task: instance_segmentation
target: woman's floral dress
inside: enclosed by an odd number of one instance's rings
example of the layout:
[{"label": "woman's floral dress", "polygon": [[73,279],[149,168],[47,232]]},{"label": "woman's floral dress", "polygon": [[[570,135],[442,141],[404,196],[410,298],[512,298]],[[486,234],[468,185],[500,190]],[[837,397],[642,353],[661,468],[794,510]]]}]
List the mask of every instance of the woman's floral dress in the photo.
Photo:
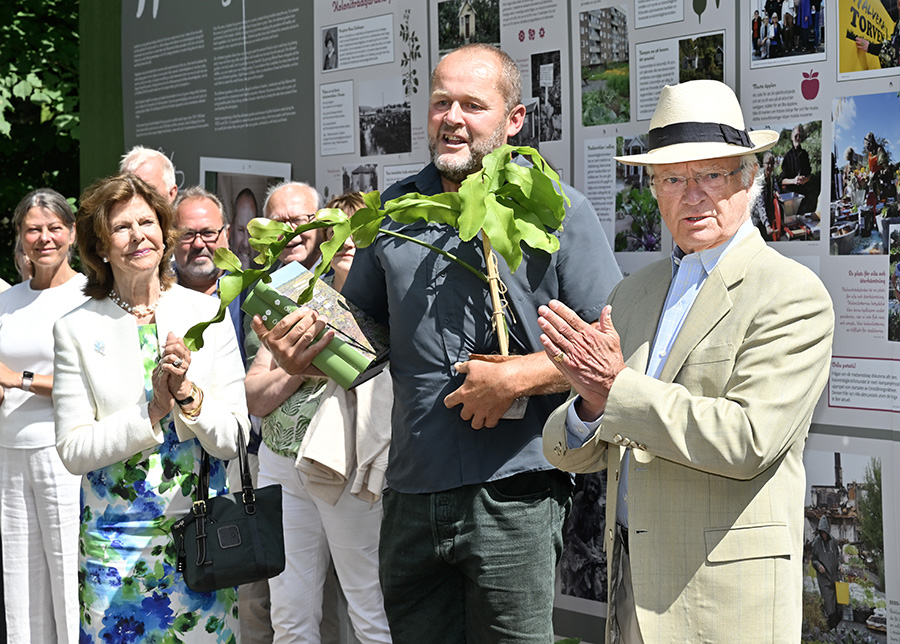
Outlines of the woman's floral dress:
[{"label": "woman's floral dress", "polygon": [[[81,495],[82,514],[79,581],[81,621],[80,644],[173,643],[204,643],[233,644],[238,641],[238,614],[237,589],[231,588],[210,593],[198,593],[187,588],[181,574],[175,571],[176,549],[170,533],[172,524],[190,508],[199,468],[200,446],[196,439],[179,443],[172,421],[168,415],[163,421],[165,441],[159,447],[145,450],[124,461],[88,473],[83,479]],[[144,362],[147,399],[152,397],[151,374],[159,354],[156,325],[139,326],[139,335]],[[226,478],[223,464],[217,459],[210,459],[210,496],[226,491]]]}]

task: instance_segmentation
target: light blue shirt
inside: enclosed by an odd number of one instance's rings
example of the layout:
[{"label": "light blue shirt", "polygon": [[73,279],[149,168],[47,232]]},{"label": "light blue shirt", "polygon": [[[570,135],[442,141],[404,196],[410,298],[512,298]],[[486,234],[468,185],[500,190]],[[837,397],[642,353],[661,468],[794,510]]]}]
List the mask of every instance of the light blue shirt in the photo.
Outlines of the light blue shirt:
[{"label": "light blue shirt", "polygon": [[[724,255],[737,243],[749,234],[759,234],[748,218],[725,244],[686,255],[677,245],[672,255],[672,265],[673,275],[645,374],[658,379],[672,346],[680,331],[687,316],[707,278]],[[570,450],[581,447],[596,431],[602,420],[602,416],[594,421],[586,422],[580,419],[575,411],[576,397],[569,406],[567,413],[567,444]],[[627,492],[630,449],[626,449],[620,470],[616,518],[617,522],[627,527]]]}]

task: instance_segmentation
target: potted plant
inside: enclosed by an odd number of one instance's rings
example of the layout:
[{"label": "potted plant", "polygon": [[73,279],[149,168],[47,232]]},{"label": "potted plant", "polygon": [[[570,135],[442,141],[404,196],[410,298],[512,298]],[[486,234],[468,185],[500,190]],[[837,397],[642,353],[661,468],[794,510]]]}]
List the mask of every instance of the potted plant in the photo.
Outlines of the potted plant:
[{"label": "potted plant", "polygon": [[[309,229],[333,227],[333,238],[319,246],[323,257],[313,273],[316,279],[328,270],[333,256],[351,235],[359,248],[370,245],[380,233],[422,245],[456,262],[484,282],[491,294],[493,328],[498,337],[501,356],[508,356],[508,334],[502,294],[504,289],[499,276],[495,253],[505,260],[511,272],[515,272],[522,260],[522,244],[552,254],[559,249],[559,241],[554,232],[560,229],[569,200],[562,192],[559,176],[534,148],[503,145],[484,157],[481,169],[465,178],[458,191],[429,196],[411,193],[382,204],[379,191],[364,194],[365,206],[350,217],[336,209],[321,209],[310,223],[294,228],[283,222],[256,218],[249,223],[250,245],[260,254],[253,260],[261,267],[242,271],[240,261],[229,249],[216,249],[214,264],[228,272],[220,281],[220,308],[214,319],[193,326],[185,335],[185,345],[193,351],[203,346],[202,334],[206,327],[224,319],[228,305],[244,290],[259,280],[270,281],[268,272],[291,239]],[[450,253],[382,226],[385,216],[403,224],[421,220],[453,226],[465,242],[481,235],[486,263],[486,273],[471,266]],[[298,304],[308,302],[312,296],[315,279],[298,298]],[[514,161],[514,154],[529,158],[531,165],[520,165]]]}]

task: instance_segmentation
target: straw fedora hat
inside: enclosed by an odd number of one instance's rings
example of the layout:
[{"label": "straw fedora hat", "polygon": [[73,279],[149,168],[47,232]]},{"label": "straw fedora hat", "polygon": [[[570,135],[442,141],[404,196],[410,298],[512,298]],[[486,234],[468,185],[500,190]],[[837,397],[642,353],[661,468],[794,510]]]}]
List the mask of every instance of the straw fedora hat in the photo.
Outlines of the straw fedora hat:
[{"label": "straw fedora hat", "polygon": [[771,130],[746,131],[740,105],[732,89],[724,83],[710,80],[698,80],[664,87],[650,123],[648,153],[620,156],[616,160],[628,165],[647,165],[679,163],[706,159],[737,156],[765,151],[777,143],[778,133]]}]

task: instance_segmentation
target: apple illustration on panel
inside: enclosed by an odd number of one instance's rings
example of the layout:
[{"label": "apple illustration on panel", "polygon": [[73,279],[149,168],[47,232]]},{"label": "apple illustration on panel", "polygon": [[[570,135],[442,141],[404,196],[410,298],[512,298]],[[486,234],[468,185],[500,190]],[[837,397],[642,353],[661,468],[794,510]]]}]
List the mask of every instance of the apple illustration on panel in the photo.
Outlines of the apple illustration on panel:
[{"label": "apple illustration on panel", "polygon": [[807,100],[812,100],[816,98],[819,90],[819,80],[817,79],[818,73],[812,70],[809,72],[802,72],[804,79],[801,84],[801,90],[803,97]]}]

